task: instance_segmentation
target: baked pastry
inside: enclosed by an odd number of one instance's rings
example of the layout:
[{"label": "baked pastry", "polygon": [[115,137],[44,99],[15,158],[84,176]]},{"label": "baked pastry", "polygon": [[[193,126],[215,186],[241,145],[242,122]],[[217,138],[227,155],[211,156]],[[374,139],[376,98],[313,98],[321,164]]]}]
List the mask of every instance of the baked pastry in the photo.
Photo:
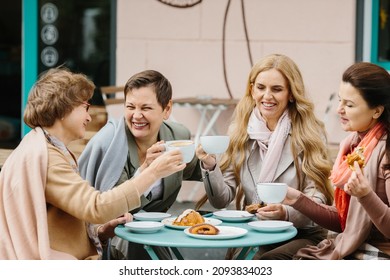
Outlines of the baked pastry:
[{"label": "baked pastry", "polygon": [[354,152],[350,154],[347,155],[347,163],[350,169],[354,170],[354,162],[357,161],[361,169],[362,168],[365,166],[365,158],[363,154],[364,150],[364,147],[356,147]]},{"label": "baked pastry", "polygon": [[190,227],[189,230],[189,232],[193,234],[208,235],[216,235],[219,233],[219,229],[214,226],[210,224],[204,223]]},{"label": "baked pastry", "polygon": [[205,221],[205,219],[196,211],[192,209],[187,209],[173,221],[172,225],[183,226],[192,226],[206,222]]},{"label": "baked pastry", "polygon": [[261,204],[259,203],[257,204],[252,204],[245,207],[245,211],[249,212],[249,213],[253,214],[257,213],[257,210],[262,207],[266,205],[265,204]]}]

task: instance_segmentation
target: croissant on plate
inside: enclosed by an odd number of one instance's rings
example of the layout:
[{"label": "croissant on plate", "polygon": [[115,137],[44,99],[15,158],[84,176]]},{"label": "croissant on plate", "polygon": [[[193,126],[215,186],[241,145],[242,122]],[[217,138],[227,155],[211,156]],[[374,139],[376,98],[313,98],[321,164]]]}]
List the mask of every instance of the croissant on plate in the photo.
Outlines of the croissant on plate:
[{"label": "croissant on plate", "polygon": [[196,211],[192,209],[187,209],[173,221],[173,225],[182,226],[191,226],[203,223],[205,222],[204,218]]},{"label": "croissant on plate", "polygon": [[190,227],[192,228],[189,228],[189,232],[193,234],[210,235],[216,235],[219,233],[219,229],[214,226],[210,224],[204,223]]}]

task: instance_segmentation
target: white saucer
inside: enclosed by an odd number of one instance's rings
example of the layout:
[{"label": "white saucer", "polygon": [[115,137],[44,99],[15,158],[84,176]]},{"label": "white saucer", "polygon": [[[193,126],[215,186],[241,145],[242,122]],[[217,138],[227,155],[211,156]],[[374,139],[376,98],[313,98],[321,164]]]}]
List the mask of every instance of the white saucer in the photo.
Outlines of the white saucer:
[{"label": "white saucer", "polygon": [[171,216],[172,215],[167,213],[161,212],[138,212],[133,215],[136,220],[143,221],[160,221]]},{"label": "white saucer", "polygon": [[218,211],[213,213],[214,216],[223,221],[232,222],[238,222],[247,221],[253,218],[254,216],[254,214],[252,214],[246,211],[234,210],[221,210],[223,211]]},{"label": "white saucer", "polygon": [[138,233],[153,233],[158,231],[162,229],[164,226],[165,225],[160,222],[150,221],[137,221],[133,222],[130,222],[125,224],[124,226],[129,229],[133,232]]},{"label": "white saucer", "polygon": [[249,222],[248,225],[255,230],[263,232],[277,232],[286,230],[293,226],[293,223],[287,221],[269,220],[260,220],[262,221],[257,221]]}]

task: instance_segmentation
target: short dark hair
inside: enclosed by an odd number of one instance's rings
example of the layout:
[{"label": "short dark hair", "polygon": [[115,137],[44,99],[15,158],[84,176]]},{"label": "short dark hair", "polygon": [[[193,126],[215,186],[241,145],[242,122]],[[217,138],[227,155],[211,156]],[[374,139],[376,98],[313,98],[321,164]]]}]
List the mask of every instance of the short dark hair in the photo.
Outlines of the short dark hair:
[{"label": "short dark hair", "polygon": [[124,91],[125,99],[128,92],[134,89],[138,89],[144,87],[153,87],[158,102],[164,110],[172,98],[172,87],[168,79],[159,72],[154,70],[146,70],[136,74],[129,78],[125,86]]}]

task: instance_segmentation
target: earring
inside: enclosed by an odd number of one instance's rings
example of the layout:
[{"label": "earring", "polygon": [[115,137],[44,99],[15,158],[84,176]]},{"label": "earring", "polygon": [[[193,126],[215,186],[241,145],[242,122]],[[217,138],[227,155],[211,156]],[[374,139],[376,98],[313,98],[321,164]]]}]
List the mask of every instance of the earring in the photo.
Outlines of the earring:
[{"label": "earring", "polygon": [[291,97],[289,100],[290,103],[293,103],[294,101]]}]

